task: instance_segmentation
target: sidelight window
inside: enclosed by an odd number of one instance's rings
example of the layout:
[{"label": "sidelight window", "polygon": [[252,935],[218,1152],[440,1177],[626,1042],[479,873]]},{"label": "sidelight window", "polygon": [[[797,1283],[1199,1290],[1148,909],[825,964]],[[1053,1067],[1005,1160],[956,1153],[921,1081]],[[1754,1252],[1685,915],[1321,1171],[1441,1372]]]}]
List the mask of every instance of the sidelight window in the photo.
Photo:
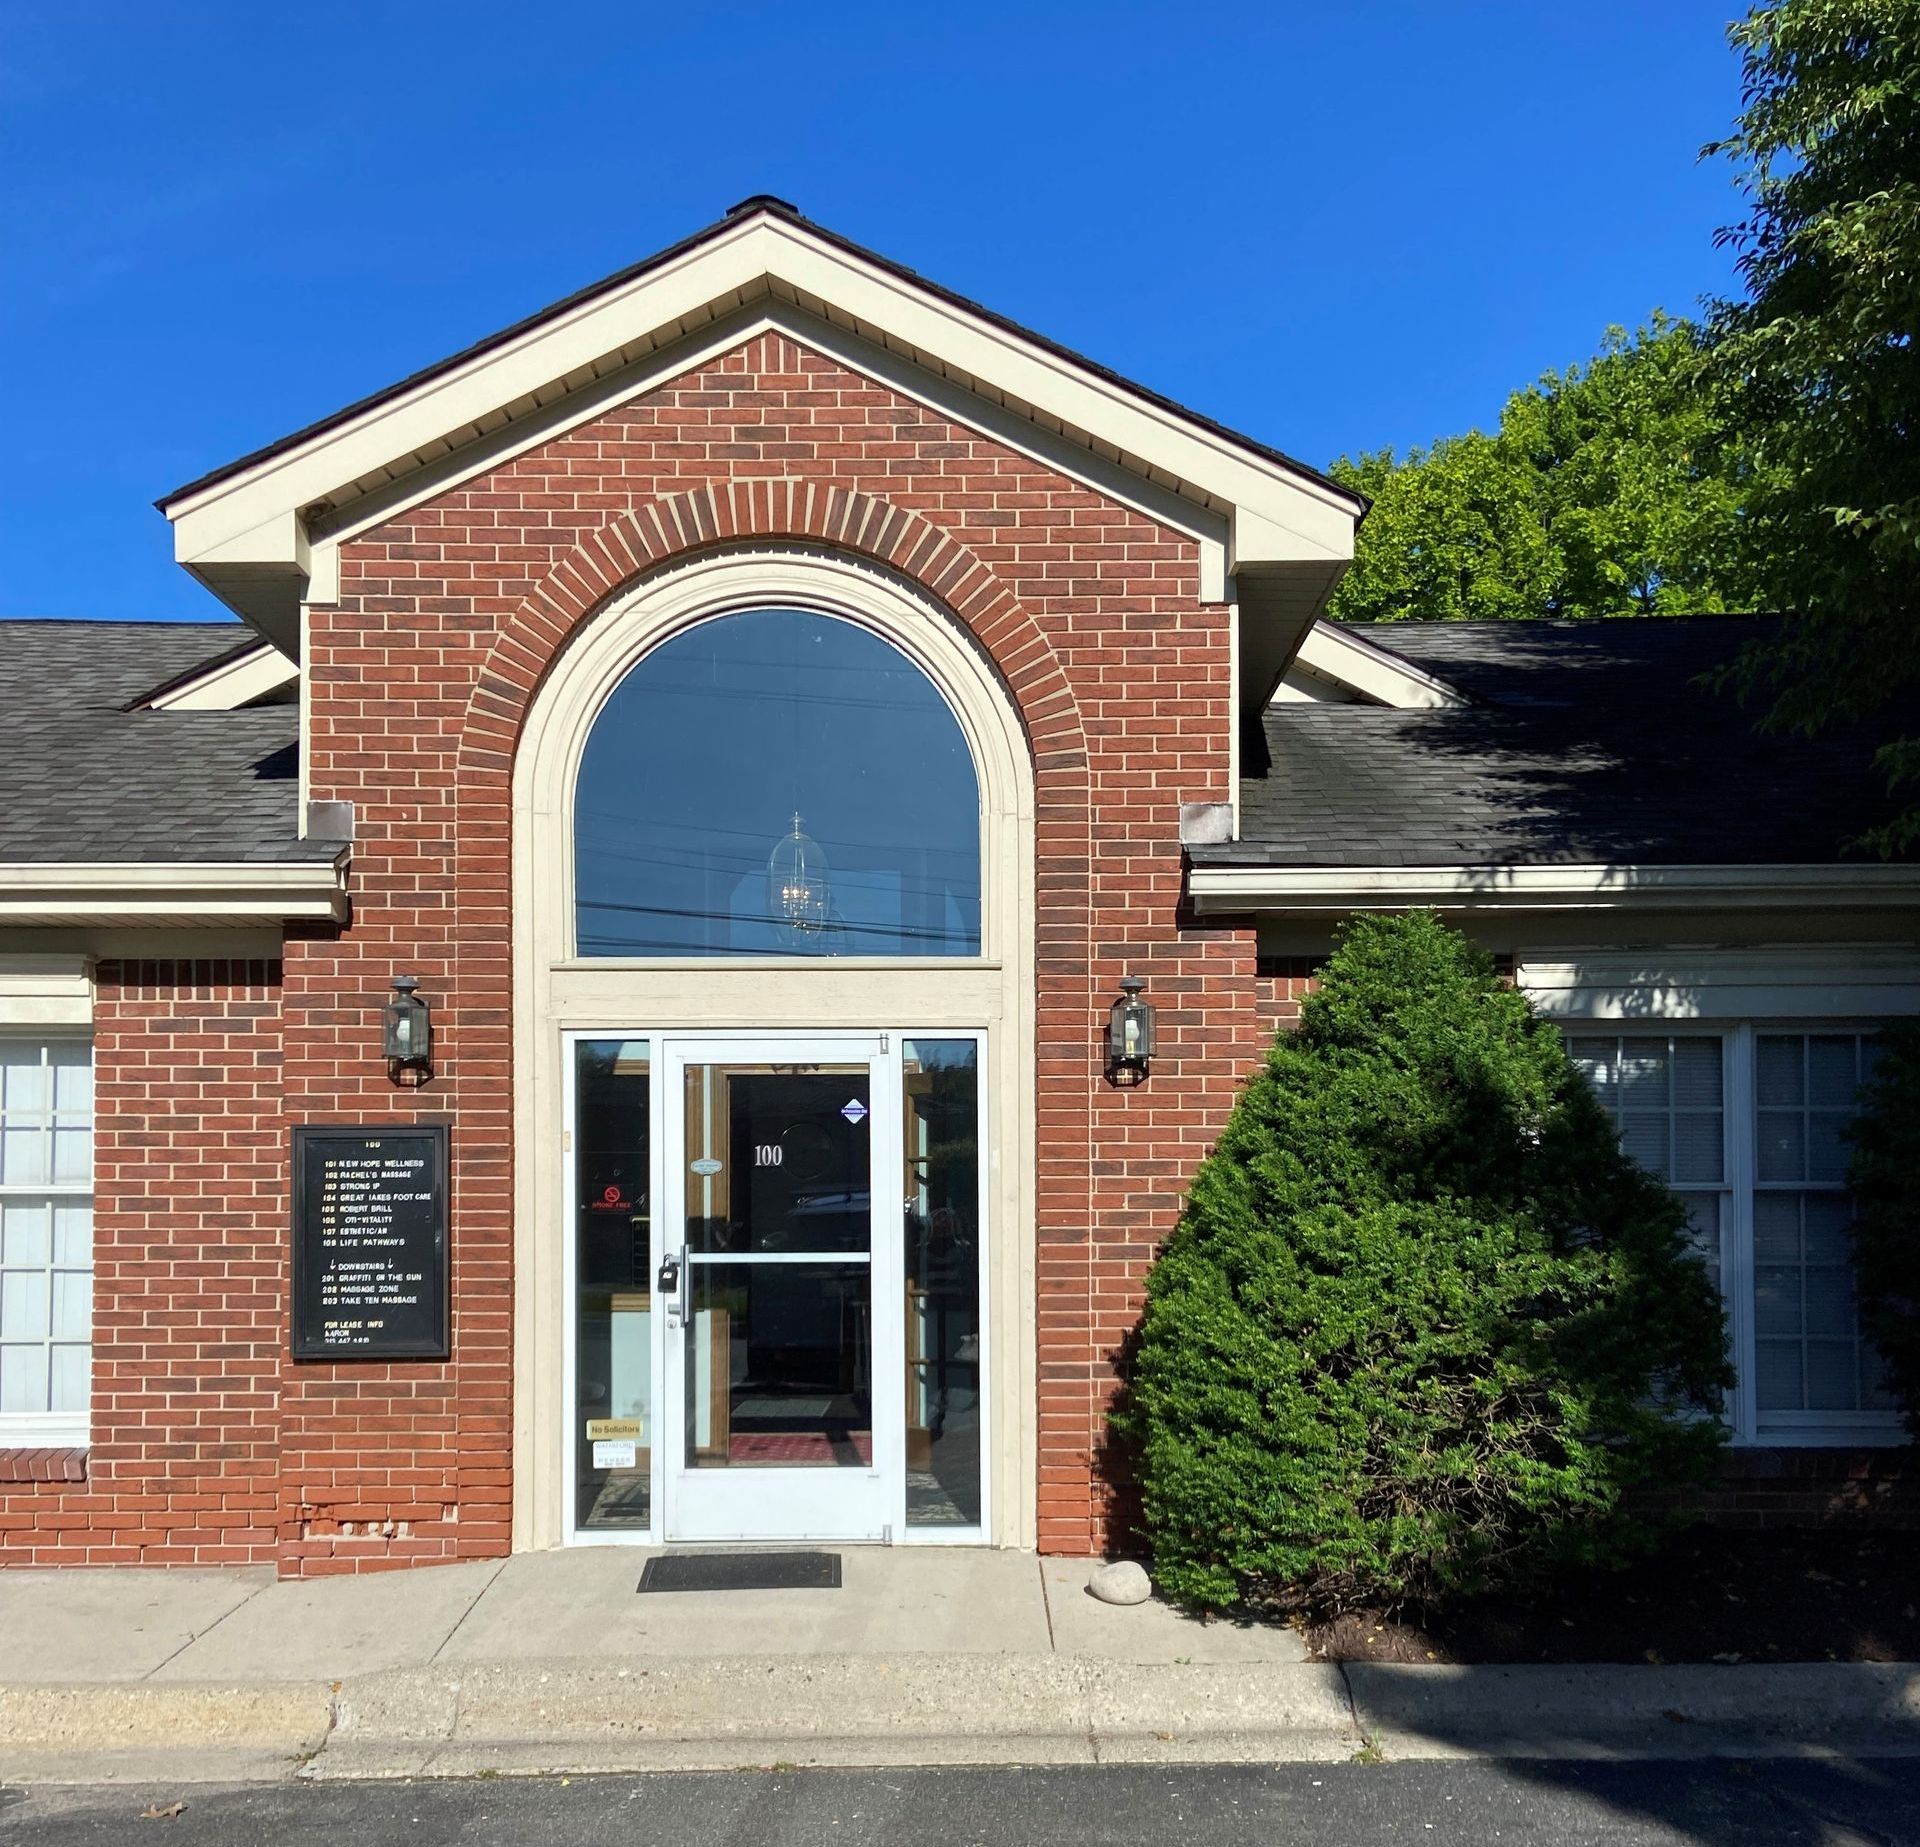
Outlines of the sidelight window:
[{"label": "sidelight window", "polygon": [[0,1447],[16,1444],[82,1445],[87,1441],[90,1400],[93,1249],[93,1078],[90,1046],[85,1040],[0,1040]]}]

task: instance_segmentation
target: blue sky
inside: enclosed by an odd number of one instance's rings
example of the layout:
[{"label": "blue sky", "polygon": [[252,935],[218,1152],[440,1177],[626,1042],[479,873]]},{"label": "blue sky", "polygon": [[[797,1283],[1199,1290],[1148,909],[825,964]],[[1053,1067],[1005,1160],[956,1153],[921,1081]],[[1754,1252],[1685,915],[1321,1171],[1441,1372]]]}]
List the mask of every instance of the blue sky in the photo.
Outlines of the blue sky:
[{"label": "blue sky", "polygon": [[0,614],[187,619],[223,613],[173,562],[156,496],[680,237],[760,190],[1204,412],[1319,465],[1343,451],[1415,443],[1493,419],[1509,389],[1591,353],[1603,330],[1732,286],[1711,234],[1736,208],[1726,167],[1695,158],[1738,107],[1738,67],[1723,38],[1731,1],[1214,0],[1202,5],[661,5],[502,0],[324,7],[8,0],[0,43],[0,257]]}]

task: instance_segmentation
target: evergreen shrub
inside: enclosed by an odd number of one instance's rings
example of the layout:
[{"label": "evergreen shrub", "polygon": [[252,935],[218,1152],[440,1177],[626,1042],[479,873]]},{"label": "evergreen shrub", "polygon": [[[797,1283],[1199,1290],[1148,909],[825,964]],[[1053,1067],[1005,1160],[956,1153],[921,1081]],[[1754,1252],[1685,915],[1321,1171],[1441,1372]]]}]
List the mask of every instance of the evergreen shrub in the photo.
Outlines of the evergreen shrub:
[{"label": "evergreen shrub", "polygon": [[1854,1125],[1850,1179],[1858,1215],[1852,1231],[1861,1326],[1882,1352],[1890,1386],[1903,1411],[1910,1437],[1920,1443],[1920,1027],[1902,1024],[1881,1036],[1876,1071],[1862,1092],[1862,1114]]},{"label": "evergreen shrub", "polygon": [[1565,1564],[1620,1562],[1651,1543],[1660,1526],[1634,1489],[1676,1487],[1710,1474],[1725,1437],[1717,1412],[1731,1379],[1719,1293],[1687,1240],[1685,1211],[1670,1191],[1622,1154],[1612,1125],[1558,1037],[1480,951],[1432,914],[1353,919],[1293,1031],[1281,1034],[1195,1177],[1177,1229],[1156,1263],[1117,1428],[1135,1447],[1147,1537],[1162,1590],[1193,1607],[1255,1606],[1322,1617],[1344,1609],[1510,1586]]}]

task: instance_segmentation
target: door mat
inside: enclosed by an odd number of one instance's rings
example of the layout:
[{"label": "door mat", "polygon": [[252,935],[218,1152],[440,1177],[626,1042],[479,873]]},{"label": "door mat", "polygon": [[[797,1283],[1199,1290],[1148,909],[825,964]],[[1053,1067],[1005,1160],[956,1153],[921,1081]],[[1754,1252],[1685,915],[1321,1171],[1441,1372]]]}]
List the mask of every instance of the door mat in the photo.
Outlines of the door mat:
[{"label": "door mat", "polygon": [[647,1560],[637,1587],[639,1593],[658,1592],[838,1588],[842,1585],[841,1558],[839,1554],[816,1551],[667,1554]]}]

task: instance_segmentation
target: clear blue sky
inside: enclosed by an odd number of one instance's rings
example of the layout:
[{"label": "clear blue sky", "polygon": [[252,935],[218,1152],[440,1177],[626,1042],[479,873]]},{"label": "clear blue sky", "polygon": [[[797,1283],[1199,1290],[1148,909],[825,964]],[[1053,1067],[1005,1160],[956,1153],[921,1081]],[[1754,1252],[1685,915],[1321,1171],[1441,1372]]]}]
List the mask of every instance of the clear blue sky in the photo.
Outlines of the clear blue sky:
[{"label": "clear blue sky", "polygon": [[684,235],[759,190],[1188,404],[1319,465],[1343,451],[1418,442],[1494,419],[1506,391],[1591,352],[1603,330],[1730,287],[1711,234],[1736,208],[1725,166],[1695,159],[1738,107],[1738,68],[1723,35],[1736,0],[1313,0],[1208,0],[1201,4],[734,5],[478,0],[311,6],[7,0],[0,40],[0,615],[213,618],[221,609],[173,564],[156,496]]}]

